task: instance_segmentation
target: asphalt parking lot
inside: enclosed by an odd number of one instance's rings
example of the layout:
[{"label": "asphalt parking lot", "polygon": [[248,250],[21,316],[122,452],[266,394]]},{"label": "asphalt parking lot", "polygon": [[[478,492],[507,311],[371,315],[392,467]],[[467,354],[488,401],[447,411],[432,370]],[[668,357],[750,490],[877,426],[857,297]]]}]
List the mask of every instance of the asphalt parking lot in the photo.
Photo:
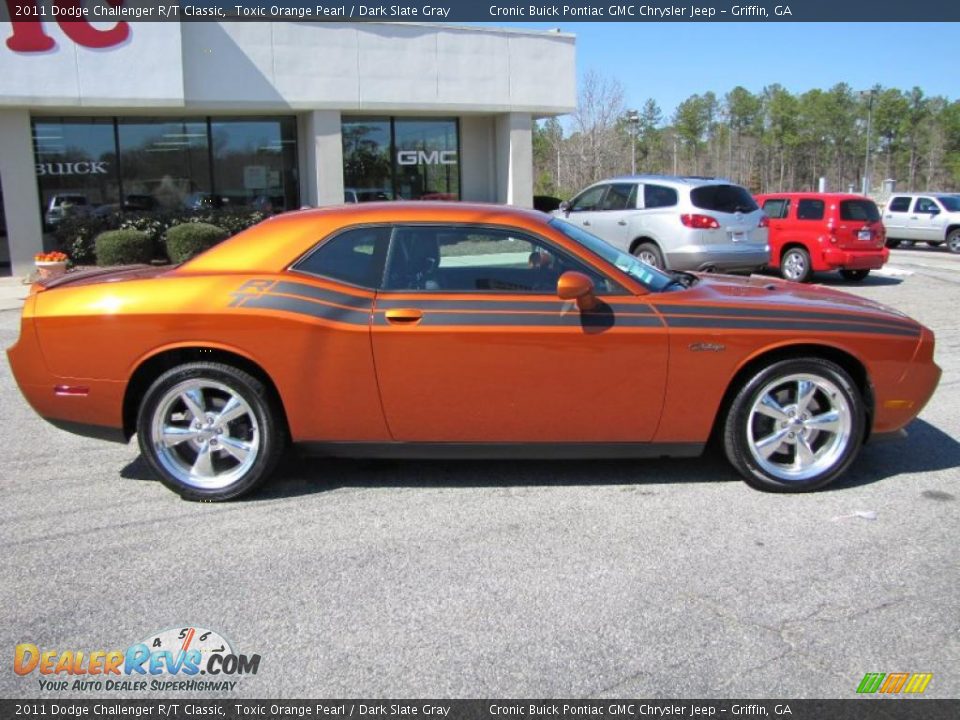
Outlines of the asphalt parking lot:
[{"label": "asphalt parking lot", "polygon": [[[762,494],[748,488],[721,459],[575,463],[286,461],[274,483],[251,500],[218,505],[184,503],[151,478],[136,449],[74,437],[42,422],[21,399],[4,358],[0,366],[0,579],[0,697],[83,697],[85,693],[40,691],[36,675],[18,678],[9,667],[15,644],[29,642],[46,649],[120,650],[163,629],[193,625],[222,632],[239,652],[262,655],[258,674],[244,677],[227,697],[851,697],[865,672],[932,672],[927,697],[960,697],[960,565],[957,560],[960,465],[960,257],[919,248],[895,250],[888,269],[857,286],[828,281],[905,311],[934,329],[944,379],[906,441],[868,446],[846,478],[823,492],[798,496]],[[18,311],[0,311],[0,346],[8,347],[18,335]]]}]

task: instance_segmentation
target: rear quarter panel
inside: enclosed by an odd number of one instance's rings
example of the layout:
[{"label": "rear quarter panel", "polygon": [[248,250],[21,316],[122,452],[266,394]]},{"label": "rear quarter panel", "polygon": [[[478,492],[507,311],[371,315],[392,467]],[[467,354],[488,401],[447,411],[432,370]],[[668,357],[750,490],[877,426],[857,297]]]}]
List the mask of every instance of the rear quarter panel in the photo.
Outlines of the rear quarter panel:
[{"label": "rear quarter panel", "polygon": [[[210,276],[195,275],[52,290],[38,294],[34,322],[45,364],[54,380],[100,388],[114,388],[105,404],[92,388],[88,406],[97,415],[88,422],[114,426],[121,423],[121,395],[115,389],[124,387],[138,365],[165,350],[188,347],[214,348],[239,354],[260,366],[274,382],[284,405],[293,438],[380,440],[388,438],[377,393],[368,326],[238,306],[236,292],[252,279],[268,283],[291,278],[286,274]],[[316,280],[300,278],[310,286],[344,291],[342,287]],[[372,299],[372,294],[357,290],[356,297]],[[78,398],[65,398],[76,407]]]}]

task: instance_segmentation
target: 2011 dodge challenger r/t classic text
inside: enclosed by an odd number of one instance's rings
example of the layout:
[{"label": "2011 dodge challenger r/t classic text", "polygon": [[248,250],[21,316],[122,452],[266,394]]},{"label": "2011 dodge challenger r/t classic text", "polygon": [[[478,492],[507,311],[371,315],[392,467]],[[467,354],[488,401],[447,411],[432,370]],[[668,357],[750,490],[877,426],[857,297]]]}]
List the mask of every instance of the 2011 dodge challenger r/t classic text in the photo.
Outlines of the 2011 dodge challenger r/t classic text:
[{"label": "2011 dodge challenger r/t classic text", "polygon": [[659,271],[557,217],[508,207],[453,203],[370,203],[287,213],[265,221],[177,267],[140,267],[72,273],[36,286],[25,302],[19,340],[7,353],[22,392],[38,414],[67,431],[126,442],[136,433],[143,455],[164,483],[188,499],[223,500],[248,492],[268,476],[289,443],[318,454],[410,458],[445,457],[619,458],[698,455],[712,437],[722,443],[729,461],[752,487],[775,491],[806,491],[821,487],[845,471],[869,436],[898,432],[920,412],[940,380],[931,331],[895,310],[833,290],[773,280]]}]

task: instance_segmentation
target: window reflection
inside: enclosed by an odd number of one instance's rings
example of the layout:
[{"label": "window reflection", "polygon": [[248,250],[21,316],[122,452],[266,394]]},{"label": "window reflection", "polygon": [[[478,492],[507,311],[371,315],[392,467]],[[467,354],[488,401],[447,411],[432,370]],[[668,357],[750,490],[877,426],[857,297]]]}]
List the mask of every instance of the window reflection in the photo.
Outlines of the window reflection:
[{"label": "window reflection", "polygon": [[292,117],[279,120],[243,119],[231,120],[215,120],[211,122],[211,132],[214,178],[219,203],[231,207],[245,207],[269,213],[295,208],[298,204],[298,180],[296,172],[296,127]]},{"label": "window reflection", "polygon": [[202,204],[202,198],[211,198],[211,184],[206,123],[186,120],[132,120],[124,119],[119,122],[118,130],[124,197],[123,210],[169,210],[177,208],[195,209]]},{"label": "window reflection", "polygon": [[44,224],[47,229],[54,229],[66,216],[90,214],[98,207],[119,202],[116,150],[113,123],[110,118],[96,119],[47,118],[33,122],[33,138],[35,157],[35,170],[39,184]]},{"label": "window reflection", "polygon": [[458,200],[460,195],[458,123],[456,119],[353,117],[344,119],[342,126],[345,202],[364,202],[395,199]]}]

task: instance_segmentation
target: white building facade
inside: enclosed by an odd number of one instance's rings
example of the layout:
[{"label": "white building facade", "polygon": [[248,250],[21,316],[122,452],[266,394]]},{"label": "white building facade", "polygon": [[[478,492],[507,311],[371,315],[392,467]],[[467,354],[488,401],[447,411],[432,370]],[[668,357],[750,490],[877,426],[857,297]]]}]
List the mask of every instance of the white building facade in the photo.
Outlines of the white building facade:
[{"label": "white building facade", "polygon": [[0,46],[0,182],[7,249],[14,274],[27,274],[58,219],[58,206],[88,213],[121,211],[140,212],[224,206],[272,211],[380,199],[456,199],[532,205],[532,128],[535,118],[572,112],[576,101],[574,37],[564,34],[420,24],[358,23],[144,23],[66,26],[48,23],[0,23],[6,42]]}]

